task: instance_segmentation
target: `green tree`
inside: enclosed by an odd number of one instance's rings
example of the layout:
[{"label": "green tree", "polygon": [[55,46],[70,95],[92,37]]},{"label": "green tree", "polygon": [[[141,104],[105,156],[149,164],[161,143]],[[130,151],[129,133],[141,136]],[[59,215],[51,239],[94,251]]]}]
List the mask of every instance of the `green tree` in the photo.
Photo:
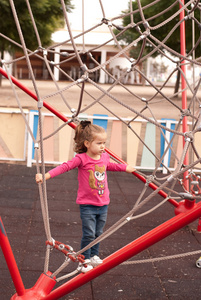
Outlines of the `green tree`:
[{"label": "green tree", "polygon": [[[40,37],[43,46],[48,46],[51,42],[51,34],[59,28],[63,26],[64,21],[63,17],[63,13],[60,1],[56,0],[30,0],[30,3],[32,11]],[[5,50],[9,51],[11,53],[17,49],[20,50],[17,46],[6,39],[3,35],[8,37],[16,42],[21,44],[19,36],[14,19],[9,0],[0,0],[0,46],[1,58]],[[38,44],[37,40],[32,23],[31,19],[25,0],[15,0],[14,2],[18,17],[25,41],[27,48],[33,50],[37,48]],[[71,0],[65,0],[67,12],[74,8],[71,4]]]},{"label": "green tree", "polygon": [[[180,53],[180,27],[175,25],[179,23],[180,17],[179,15],[175,16],[171,21],[169,21],[161,27],[157,26],[165,21],[170,17],[174,15],[179,9],[179,3],[173,0],[156,2],[153,6],[148,4],[153,4],[153,0],[141,0],[141,4],[143,8],[143,13],[145,18],[148,22],[151,27],[155,27],[155,29],[151,31],[151,35],[160,41],[163,41],[167,36],[170,32],[170,36],[164,44],[175,51]],[[119,34],[118,39],[123,41],[129,43],[138,38],[145,29],[138,7],[137,1],[132,3],[134,13],[133,15],[134,23],[139,26],[135,26],[122,33],[122,34],[116,30],[115,33]],[[185,21],[186,35],[186,49],[187,55],[192,48],[192,22],[191,17]],[[195,40],[197,41],[200,36],[200,10],[196,9],[194,15],[197,21],[195,23]],[[159,44],[149,35],[149,42],[147,39],[146,47],[143,53],[145,55],[151,52],[154,48],[152,44],[157,45]],[[142,45],[142,41],[135,46],[131,49],[130,55],[136,59],[139,54]],[[131,23],[131,16],[124,16],[123,23],[124,27]],[[201,50],[200,45],[196,49],[195,53],[196,57],[201,56]],[[186,10],[191,11],[191,6],[188,6]],[[157,55],[160,53],[158,52],[153,55]],[[164,46],[159,48],[163,50]],[[187,11],[184,15],[188,15]],[[185,4],[189,2],[186,0]],[[173,27],[176,29],[172,31]]]}]

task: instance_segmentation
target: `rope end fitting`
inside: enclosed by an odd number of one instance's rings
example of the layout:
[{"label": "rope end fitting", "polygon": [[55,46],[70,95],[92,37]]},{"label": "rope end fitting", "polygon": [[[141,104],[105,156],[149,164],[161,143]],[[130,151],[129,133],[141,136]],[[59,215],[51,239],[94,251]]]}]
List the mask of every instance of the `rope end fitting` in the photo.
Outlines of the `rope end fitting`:
[{"label": "rope end fitting", "polygon": [[124,30],[124,27],[121,25],[117,25],[113,24],[117,30],[122,31]]},{"label": "rope end fitting", "polygon": [[112,27],[113,25],[111,21],[108,21],[108,27]]},{"label": "rope end fitting", "polygon": [[172,182],[174,179],[173,175],[170,175],[167,180],[168,182]]},{"label": "rope end fitting", "polygon": [[72,121],[73,121],[77,114],[77,110],[75,108],[71,108],[72,117]]},{"label": "rope end fitting", "polygon": [[186,192],[182,193],[183,192],[179,193],[180,197],[183,199],[187,199],[191,201],[195,200],[194,196],[191,194],[187,192],[185,193]]},{"label": "rope end fitting", "polygon": [[82,82],[88,79],[88,69],[86,65],[84,64],[81,66],[80,67],[81,71],[85,74],[83,75],[82,75],[80,79],[81,81]]},{"label": "rope end fitting", "polygon": [[63,52],[62,51],[60,55],[64,57],[68,57],[69,55],[70,54],[66,51]]},{"label": "rope end fitting", "polygon": [[43,55],[46,56],[47,56],[48,52],[47,53],[47,49],[43,49]]},{"label": "rope end fitting", "polygon": [[38,101],[37,107],[39,108],[39,109],[43,107],[43,101]]},{"label": "rope end fitting", "polygon": [[88,69],[86,65],[87,64],[84,64],[80,67],[83,72],[89,71],[88,70]]},{"label": "rope end fitting", "polygon": [[91,52],[87,52],[87,55],[91,58],[93,58],[93,56]]},{"label": "rope end fitting", "polygon": [[76,109],[75,108],[71,108],[71,111],[74,115],[76,113]]},{"label": "rope end fitting", "polygon": [[86,75],[82,75],[81,77],[77,79],[77,83],[82,83],[88,79],[88,75],[84,74]]},{"label": "rope end fitting", "polygon": [[143,24],[145,28],[145,29],[149,29],[150,27],[148,22],[147,21]]},{"label": "rope end fitting", "polygon": [[135,59],[134,58],[130,58],[129,60],[131,64],[131,70],[135,65]]},{"label": "rope end fitting", "polygon": [[185,142],[193,142],[194,138],[193,134],[190,130],[189,132],[185,132],[184,134],[184,138]]},{"label": "rope end fitting", "polygon": [[34,145],[34,149],[39,149],[39,143],[36,142]]}]

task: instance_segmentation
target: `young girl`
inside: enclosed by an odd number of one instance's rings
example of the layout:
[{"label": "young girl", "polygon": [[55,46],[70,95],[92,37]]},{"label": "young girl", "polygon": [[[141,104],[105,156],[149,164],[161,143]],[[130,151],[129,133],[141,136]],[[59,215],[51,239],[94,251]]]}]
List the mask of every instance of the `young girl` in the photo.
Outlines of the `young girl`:
[{"label": "young girl", "polygon": [[[106,171],[124,171],[130,173],[134,172],[135,170],[132,166],[123,164],[111,163],[109,155],[105,152],[104,153],[107,135],[105,131],[102,127],[93,124],[89,121],[81,121],[81,123],[76,127],[74,140],[76,156],[70,161],[65,162],[45,174],[45,179],[47,180],[78,167],[78,183],[79,183],[76,202],[80,207],[80,215],[82,222],[82,232],[81,249],[82,249],[95,239],[102,234],[104,226],[106,222],[107,216],[108,205],[110,201],[109,196],[109,192],[107,180],[107,175]],[[80,264],[79,266],[79,270],[84,273],[90,270],[94,267],[102,263],[102,261],[99,257],[99,243],[82,253],[85,257],[85,267]],[[36,183],[42,182],[42,174],[36,174]]]}]

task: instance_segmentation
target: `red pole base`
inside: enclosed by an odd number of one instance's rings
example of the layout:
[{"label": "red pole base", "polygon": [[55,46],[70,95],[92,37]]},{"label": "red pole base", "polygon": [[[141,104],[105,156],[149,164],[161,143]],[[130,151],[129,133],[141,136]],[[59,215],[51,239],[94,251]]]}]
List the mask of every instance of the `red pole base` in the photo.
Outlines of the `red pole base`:
[{"label": "red pole base", "polygon": [[193,208],[195,204],[195,200],[190,200],[186,199],[182,201],[180,201],[180,202],[178,206],[178,207],[175,208],[175,215],[179,215],[178,214],[187,212]]},{"label": "red pole base", "polygon": [[51,292],[54,287],[56,283],[56,281],[52,278],[50,276],[52,273],[48,271],[45,275],[45,273],[41,274],[41,275],[36,283],[33,287],[33,288],[26,290],[24,295],[20,296],[19,296],[16,294],[11,297],[11,300],[37,300],[41,299],[46,296]]},{"label": "red pole base", "polygon": [[199,218],[198,222],[197,231],[200,232],[201,232],[201,218]]}]

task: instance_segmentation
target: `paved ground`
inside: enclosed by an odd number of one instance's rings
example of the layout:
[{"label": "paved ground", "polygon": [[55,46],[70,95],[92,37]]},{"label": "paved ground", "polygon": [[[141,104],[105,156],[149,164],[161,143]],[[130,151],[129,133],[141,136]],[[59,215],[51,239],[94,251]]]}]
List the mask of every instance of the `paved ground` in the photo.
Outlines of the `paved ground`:
[{"label": "paved ground", "polygon": [[[62,298],[60,299],[93,300],[125,300],[129,299],[136,300],[195,300],[201,298],[201,289],[200,285],[201,269],[196,267],[195,263],[199,256],[195,255],[166,261],[125,266],[118,266]],[[38,192],[38,188],[34,181],[35,167],[29,168],[23,165],[9,164],[0,164],[0,213],[18,265],[25,287],[30,289],[43,271],[46,236],[45,237]],[[75,170],[49,181],[47,186],[52,236],[57,240],[71,245],[75,250],[79,249],[81,230],[81,225],[78,208],[75,202],[77,186],[77,171]],[[101,243],[101,257],[103,258],[175,215],[173,207],[168,203],[144,218],[128,224]],[[131,209],[136,198],[142,189],[142,184],[132,175],[124,173],[109,173],[109,182],[111,197],[107,227],[111,225]],[[158,257],[193,251],[201,249],[201,235],[196,232],[197,220],[195,222],[170,236],[134,257],[136,259]],[[8,300],[15,292],[14,287],[1,251],[0,252],[0,300]],[[50,271],[54,271],[59,266],[63,259],[61,254],[51,255]],[[158,195],[146,208],[150,208],[162,198]]]},{"label": "paved ground", "polygon": [[[156,95],[156,90],[150,86],[142,86],[130,85],[126,86],[127,90],[119,85],[116,85],[110,92],[113,97],[125,105],[125,107],[113,100],[107,96],[102,97],[101,103],[108,108],[107,109],[98,103],[94,104],[94,99],[98,99],[103,93],[91,84],[87,83],[85,85],[85,91],[82,103],[82,110],[89,115],[94,113],[107,114],[110,116],[115,116],[109,112],[112,111],[116,116],[126,117],[133,116],[133,112],[129,108],[133,108],[139,112],[145,107],[145,103],[139,99],[144,98],[148,100],[153,99],[149,102],[149,106],[156,119],[165,118],[170,118],[180,119],[180,111],[172,104],[159,94]],[[4,107],[13,108],[18,107],[15,96],[8,80],[3,80],[3,83],[0,89],[0,107]],[[80,88],[76,85],[64,91],[64,96],[70,107],[77,109],[80,97]],[[37,86],[38,92],[41,98],[54,94],[57,90],[51,81],[37,81]],[[16,88],[18,98],[23,108],[32,109],[37,109],[37,105],[35,101],[24,92]],[[44,99],[46,102],[61,112],[70,113],[70,112],[63,100],[58,95],[53,97],[48,97]],[[167,86],[162,89],[163,94],[172,99],[176,106],[182,107],[181,94],[176,97],[171,98],[174,93],[174,86]],[[22,85],[30,90],[35,94],[34,88],[31,80],[19,80]],[[70,83],[65,81],[60,81],[58,84],[60,89],[64,89],[70,85]],[[112,87],[108,84],[98,85],[105,91],[109,90]],[[149,110],[144,110],[143,114],[148,117],[153,117]],[[187,93],[188,98],[187,99],[189,104],[193,94],[188,90]],[[198,91],[197,96],[201,97],[201,91]],[[43,111],[47,111],[45,107]]]}]

